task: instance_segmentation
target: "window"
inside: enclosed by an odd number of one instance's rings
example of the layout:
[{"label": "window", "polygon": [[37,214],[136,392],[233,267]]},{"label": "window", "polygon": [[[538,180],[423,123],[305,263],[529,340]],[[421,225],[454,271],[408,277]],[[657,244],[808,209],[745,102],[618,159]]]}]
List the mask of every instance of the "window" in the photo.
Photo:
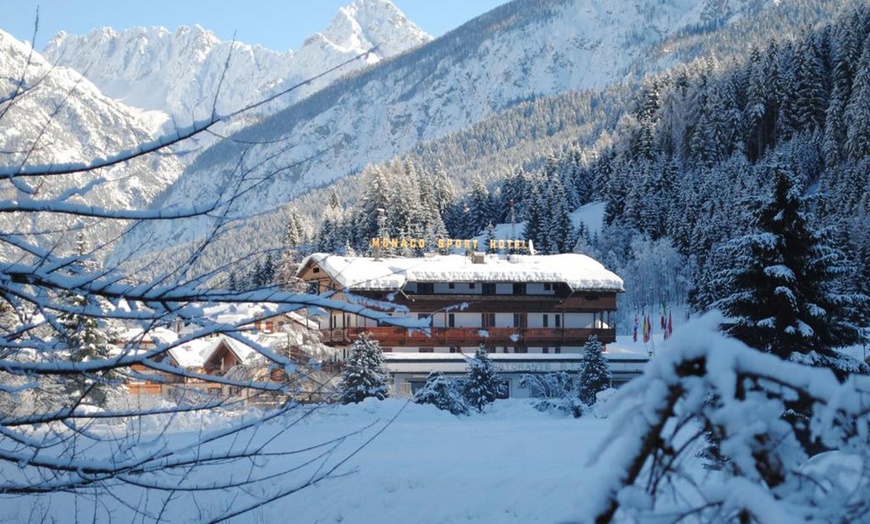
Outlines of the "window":
[{"label": "window", "polygon": [[513,286],[513,294],[516,295],[525,295],[526,293],[526,284],[524,283],[514,283]]},{"label": "window", "polygon": [[393,349],[392,347],[382,347],[381,349],[383,353],[391,353]]},{"label": "window", "polygon": [[555,322],[555,326],[556,328],[560,328],[561,326],[561,315],[559,314],[555,314],[554,316]]},{"label": "window", "polygon": [[481,324],[482,327],[495,327],[495,313],[482,313],[482,317]]},{"label": "window", "polygon": [[560,346],[556,346],[554,349],[554,353],[559,354],[561,354],[561,348]]},{"label": "window", "polygon": [[548,314],[543,314],[542,321],[542,327],[547,328],[549,327],[549,318]]},{"label": "window", "polygon": [[318,294],[319,292],[319,284],[317,281],[313,281],[308,283],[307,289],[307,293],[310,294]]},{"label": "window", "polygon": [[542,353],[547,354],[549,353],[549,347],[543,347],[542,349]]},{"label": "window", "polygon": [[527,317],[525,313],[514,313],[513,318],[513,323],[514,327],[524,328],[527,327]]},{"label": "window", "polygon": [[417,294],[434,294],[434,283],[417,283]]},{"label": "window", "polygon": [[448,327],[455,327],[455,314],[451,313],[449,313],[448,316]]},{"label": "window", "polygon": [[469,285],[469,289],[474,290],[472,289],[476,289],[476,284],[474,283],[470,283]]},{"label": "window", "polygon": [[494,283],[483,283],[482,286],[482,294],[487,295],[492,295],[496,294],[496,284]]},{"label": "window", "polygon": [[314,269],[313,267],[313,273],[318,273],[320,272],[320,268],[319,267],[315,267]]},{"label": "window", "polygon": [[451,282],[452,283],[448,283],[448,289],[455,289],[455,283]]},{"label": "window", "polygon": [[457,353],[459,352],[459,348],[454,346],[452,347],[450,347],[449,350],[450,353]]},{"label": "window", "polygon": [[551,283],[544,283],[544,290],[547,291],[552,291],[553,289],[553,284]]},{"label": "window", "polygon": [[423,347],[419,348],[419,353],[434,353],[434,348],[430,347]]}]

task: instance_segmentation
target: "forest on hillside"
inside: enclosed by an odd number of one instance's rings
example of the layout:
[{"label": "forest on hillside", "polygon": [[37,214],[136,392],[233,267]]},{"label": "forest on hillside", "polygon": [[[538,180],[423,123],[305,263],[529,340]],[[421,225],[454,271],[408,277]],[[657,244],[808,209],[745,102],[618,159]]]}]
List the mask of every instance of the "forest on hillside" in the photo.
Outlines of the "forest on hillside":
[{"label": "forest on hillside", "polygon": [[[862,292],[870,292],[870,163],[870,10],[862,6],[817,30],[804,32],[796,39],[772,39],[751,49],[745,59],[721,63],[710,56],[645,79],[628,100],[628,109],[605,140],[580,137],[573,147],[550,153],[541,167],[524,169],[520,167],[487,180],[477,175],[467,188],[457,188],[440,164],[414,156],[369,168],[359,179],[362,196],[355,205],[343,205],[337,191],[331,191],[321,225],[315,230],[294,212],[288,222],[286,242],[297,256],[312,251],[365,253],[371,237],[464,238],[486,235],[493,224],[525,220],[524,238],[531,239],[541,253],[582,252],[593,255],[625,278],[627,292],[622,301],[621,327],[625,330],[631,311],[660,304],[687,304],[701,311],[712,303],[706,283],[718,272],[717,247],[752,230],[758,206],[772,191],[772,166],[784,167],[798,181],[812,229],[823,232],[829,243],[843,251],[851,269],[841,277]],[[598,113],[601,123],[585,137],[601,136],[612,110],[603,110],[607,103],[626,94],[617,90],[608,96],[574,95],[575,109],[567,112],[551,101],[549,114],[568,116],[572,127]],[[579,206],[598,199],[607,202],[606,225],[600,233],[573,229],[567,216]],[[555,133],[567,126],[562,118],[535,127],[543,133]],[[527,112],[534,102],[527,102],[513,110],[537,117],[548,112]],[[388,210],[379,225],[377,209]],[[491,141],[507,135],[491,132]]]}]

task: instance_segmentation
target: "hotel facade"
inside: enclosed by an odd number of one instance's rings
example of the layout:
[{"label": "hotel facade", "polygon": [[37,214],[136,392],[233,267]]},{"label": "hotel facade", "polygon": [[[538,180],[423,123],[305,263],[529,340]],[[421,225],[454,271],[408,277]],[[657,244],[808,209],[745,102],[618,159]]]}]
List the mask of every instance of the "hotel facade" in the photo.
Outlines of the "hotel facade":
[{"label": "hotel facade", "polygon": [[362,332],[371,333],[384,350],[386,365],[394,379],[394,395],[409,395],[424,383],[430,370],[456,376],[465,372],[467,359],[483,343],[498,370],[503,374],[510,397],[532,396],[518,385],[521,374],[581,370],[582,347],[592,334],[603,343],[617,383],[637,374],[647,358],[642,355],[610,355],[605,348],[617,339],[612,317],[617,307],[617,294],[623,291],[623,280],[588,256],[576,254],[544,255],[443,255],[385,258],[351,257],[318,253],[305,258],[297,272],[311,294],[332,293],[331,299],[365,306],[376,311],[387,312],[398,321],[410,321],[421,329],[398,327],[357,314],[336,310],[316,317],[324,343],[347,348]]}]

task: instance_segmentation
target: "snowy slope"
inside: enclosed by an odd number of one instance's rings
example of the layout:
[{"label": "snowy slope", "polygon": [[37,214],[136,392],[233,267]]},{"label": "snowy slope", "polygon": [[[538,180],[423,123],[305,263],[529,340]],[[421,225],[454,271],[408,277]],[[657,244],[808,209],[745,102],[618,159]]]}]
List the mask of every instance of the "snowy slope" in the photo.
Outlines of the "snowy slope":
[{"label": "snowy slope", "polygon": [[[567,522],[576,517],[582,496],[608,464],[590,465],[597,447],[612,429],[610,421],[589,416],[579,419],[538,412],[523,400],[498,401],[484,413],[460,418],[430,406],[391,399],[380,402],[370,399],[360,404],[323,406],[299,422],[299,411],[258,427],[257,432],[221,446],[268,445],[265,451],[281,453],[295,450],[345,436],[321,461],[315,458],[318,449],[269,457],[262,462],[268,472],[310,460],[314,463],[257,487],[256,491],[232,497],[225,492],[194,493],[179,491],[161,512],[162,496],[142,497],[142,491],[126,487],[115,488],[93,516],[95,504],[74,504],[70,494],[49,494],[43,504],[33,507],[36,497],[8,498],[0,507],[0,520],[12,522],[34,520],[34,513],[61,522],[143,520],[115,499],[140,501],[137,507],[168,522],[197,522],[213,520],[229,509],[237,510],[280,489],[291,488],[315,473],[319,466],[326,470],[345,458],[398,415],[396,421],[325,481],[233,520],[237,522],[277,522],[361,524],[379,522],[454,523],[540,523]],[[144,430],[142,440],[181,446],[195,439],[199,431],[217,431],[239,421],[212,411],[201,416],[184,414],[156,420]],[[243,477],[251,470],[248,462],[223,464],[217,469],[202,468],[195,479],[217,474],[221,479]]]},{"label": "snowy slope", "polygon": [[213,33],[198,26],[177,28],[174,32],[162,27],[139,27],[118,31],[108,28],[97,29],[86,35],[71,35],[61,31],[47,46],[43,53],[50,62],[80,71],[106,94],[131,106],[165,112],[173,124],[188,125],[192,119],[208,118],[216,98],[218,112],[225,113],[237,110],[285,86],[300,82],[378,46],[375,52],[340,71],[320,79],[280,101],[283,108],[333,81],[340,75],[378,61],[429,41],[431,37],[411,22],[389,0],[358,0],[348,7],[340,9],[326,29],[309,37],[298,51],[277,52],[258,46],[222,41]]},{"label": "snowy slope", "polygon": [[[237,187],[245,193],[235,201],[230,215],[240,219],[269,209],[308,191],[359,170],[367,164],[383,161],[407,151],[419,142],[434,139],[478,121],[500,109],[529,96],[556,94],[573,89],[602,87],[668,63],[669,57],[660,54],[656,46],[679,31],[697,26],[710,12],[707,3],[732,8],[729,3],[668,0],[651,4],[628,4],[615,0],[593,2],[586,0],[516,0],[480,17],[429,44],[339,82],[271,118],[236,135],[239,142],[225,141],[204,152],[182,177],[155,205],[182,206],[188,199],[213,200],[228,188]],[[138,231],[121,253],[143,246],[147,234],[158,240],[145,249],[159,249],[196,238],[207,226],[205,219],[170,226],[156,224]],[[764,2],[732,2],[736,7],[722,11],[726,17],[739,17],[743,8]]]},{"label": "snowy slope", "polygon": [[[5,72],[0,79],[0,99],[8,99],[23,74],[26,92],[9,103],[0,103],[0,164],[6,171],[26,166],[81,162],[104,157],[128,150],[153,138],[149,131],[152,126],[141,113],[105,96],[92,84],[74,71],[63,67],[54,68],[37,53],[5,32],[0,31],[0,71]],[[182,165],[176,158],[155,155],[150,158],[119,165],[90,175],[68,175],[52,178],[51,183],[42,184],[40,180],[29,179],[28,184],[38,190],[33,198],[46,199],[72,187],[81,187],[98,176],[106,180],[81,196],[72,197],[71,202],[86,202],[91,205],[114,209],[143,208],[181,173]],[[73,219],[58,217],[36,221],[4,213],[1,226],[4,232],[21,231],[34,231],[47,227],[55,228],[72,223]],[[120,230],[120,224],[103,224],[88,232],[88,242],[98,244]],[[10,198],[12,194],[4,193],[4,198]]]}]

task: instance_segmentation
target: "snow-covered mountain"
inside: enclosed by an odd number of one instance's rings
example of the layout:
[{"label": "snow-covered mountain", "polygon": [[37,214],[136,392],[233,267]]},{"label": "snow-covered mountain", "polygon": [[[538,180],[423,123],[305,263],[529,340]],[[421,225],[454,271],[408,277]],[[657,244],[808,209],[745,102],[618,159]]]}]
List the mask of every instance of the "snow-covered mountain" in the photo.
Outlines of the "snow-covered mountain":
[{"label": "snow-covered mountain", "polygon": [[421,30],[388,0],[357,0],[352,5],[340,9],[326,29],[309,37],[298,51],[277,52],[258,46],[222,41],[213,33],[198,26],[177,28],[174,32],[162,27],[140,27],[117,31],[110,28],[97,29],[86,35],[77,36],[61,32],[50,41],[42,54],[53,63],[72,68],[82,73],[106,94],[131,106],[165,113],[170,124],[188,125],[192,120],[209,117],[216,99],[218,113],[229,113],[261,99],[282,87],[296,84],[378,46],[376,50],[365,57],[282,98],[278,107],[285,107],[333,81],[341,75],[430,41],[431,37]]},{"label": "snow-covered mountain", "polygon": [[[152,139],[147,115],[103,95],[93,84],[71,69],[53,66],[36,52],[7,33],[0,31],[0,96],[0,164],[5,172],[28,166],[84,162],[120,153]],[[19,198],[25,192],[35,191],[31,198],[45,200],[75,187],[83,194],[70,197],[69,202],[81,202],[109,209],[142,209],[182,172],[183,164],[172,156],[154,155],[149,158],[122,164],[87,175],[53,176],[50,183],[33,178],[7,185],[3,192],[3,199]],[[25,216],[2,214],[0,228],[5,232],[33,232],[67,226],[77,219],[59,216],[34,218],[35,214]],[[89,242],[100,243],[121,230],[121,224],[105,223],[88,232]],[[86,184],[101,176],[105,181],[92,187]]]},{"label": "snow-covered mountain", "polygon": [[[485,14],[429,44],[336,83],[297,104],[203,153],[155,204],[168,207],[182,206],[191,199],[209,202],[233,186],[244,194],[234,200],[231,216],[243,219],[375,163],[387,160],[421,143],[463,128],[521,100],[536,96],[557,94],[576,89],[603,87],[676,62],[663,42],[699,31],[705,25],[720,27],[753,11],[777,4],[771,0],[736,0],[722,1],[667,0],[651,3],[627,3],[617,0],[517,0]],[[154,224],[131,235],[127,250],[142,249],[147,234],[156,239],[154,249],[196,238],[208,223],[203,219],[170,226]]]}]

